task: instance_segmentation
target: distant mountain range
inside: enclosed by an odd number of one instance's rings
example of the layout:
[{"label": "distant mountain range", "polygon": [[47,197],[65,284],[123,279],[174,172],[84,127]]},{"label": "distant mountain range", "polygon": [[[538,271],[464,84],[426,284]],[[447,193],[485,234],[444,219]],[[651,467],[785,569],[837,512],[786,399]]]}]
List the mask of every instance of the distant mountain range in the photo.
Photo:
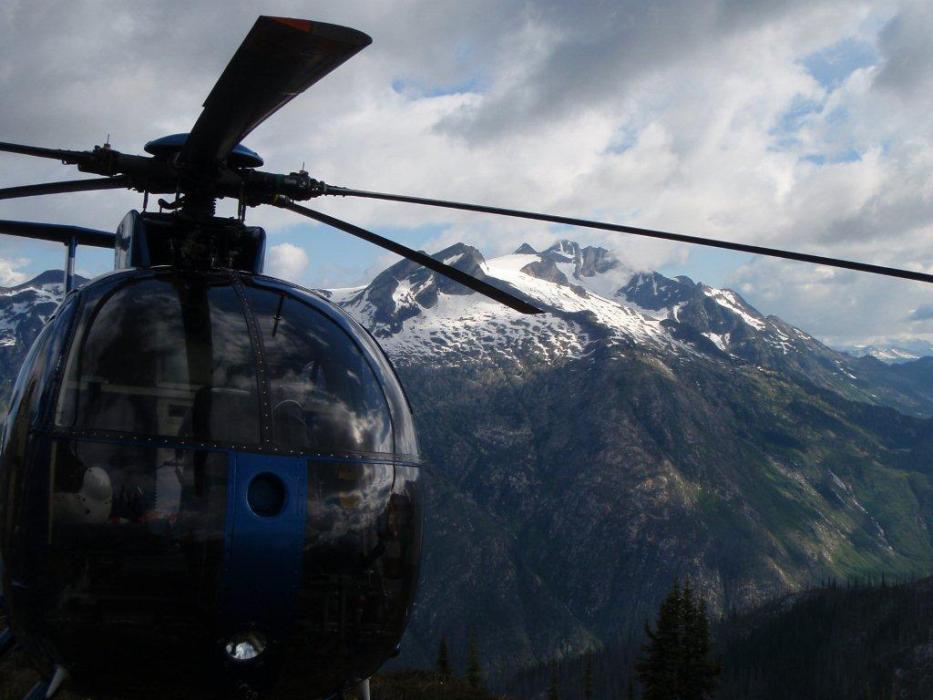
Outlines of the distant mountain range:
[{"label": "distant mountain range", "polygon": [[857,357],[870,356],[890,364],[896,364],[913,361],[924,357],[933,356],[933,343],[918,339],[916,340],[903,340],[898,344],[875,344],[838,346],[837,349]]},{"label": "distant mountain range", "polygon": [[[370,329],[393,359],[411,398],[431,476],[425,566],[419,599],[399,664],[431,664],[441,635],[449,637],[452,660],[464,659],[469,627],[477,629],[480,648],[495,678],[526,664],[576,654],[626,636],[651,617],[674,576],[689,575],[716,611],[750,606],[831,575],[921,574],[933,568],[933,357],[893,364],[832,350],[804,331],[752,308],[739,294],[678,278],[629,270],[607,250],[561,241],[541,252],[523,244],[514,254],[487,260],[474,248],[459,243],[434,256],[535,302],[549,313],[523,317],[405,260],[390,267],[363,288],[321,291]],[[0,333],[13,341],[0,346],[0,378],[6,397],[17,361],[54,303],[54,282],[45,277],[0,293]]]}]

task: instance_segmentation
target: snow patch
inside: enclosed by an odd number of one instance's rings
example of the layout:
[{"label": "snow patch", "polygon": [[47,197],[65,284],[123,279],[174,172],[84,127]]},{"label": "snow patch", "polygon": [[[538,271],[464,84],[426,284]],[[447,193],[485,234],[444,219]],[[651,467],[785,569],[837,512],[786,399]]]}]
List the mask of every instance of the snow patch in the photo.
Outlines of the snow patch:
[{"label": "snow patch", "polygon": [[733,292],[726,290],[717,289],[703,286],[703,291],[705,295],[713,299],[717,303],[727,309],[739,316],[745,322],[757,330],[762,331],[768,326],[762,319],[754,317],[744,309],[742,304]]}]

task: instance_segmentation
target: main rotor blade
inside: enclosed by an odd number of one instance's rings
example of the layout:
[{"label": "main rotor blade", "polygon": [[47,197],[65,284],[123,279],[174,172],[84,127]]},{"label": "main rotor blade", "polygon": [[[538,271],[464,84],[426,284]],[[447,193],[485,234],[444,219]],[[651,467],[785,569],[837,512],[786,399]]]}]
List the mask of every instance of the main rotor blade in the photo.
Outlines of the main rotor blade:
[{"label": "main rotor blade", "polygon": [[840,259],[746,244],[589,220],[532,212],[458,202],[357,190],[327,185],[323,194],[368,198],[479,212],[624,233],[774,257],[830,266],[924,282],[933,283],[933,275],[924,273]]},{"label": "main rotor blade", "polygon": [[129,179],[123,176],[44,183],[0,189],[0,200],[51,194],[124,188],[131,187]]},{"label": "main rotor blade", "polygon": [[75,226],[44,223],[4,220],[0,220],[0,234],[4,234],[58,242],[67,245],[74,238],[78,244],[106,248],[114,248],[116,237],[114,233]]},{"label": "main rotor blade", "polygon": [[439,261],[423,253],[409,248],[369,231],[317,211],[296,204],[287,200],[280,199],[273,203],[277,206],[316,220],[372,243],[397,254],[458,282],[477,292],[524,314],[542,314],[542,310],[516,297],[456,268]]},{"label": "main rotor blade", "polygon": [[196,166],[207,168],[226,158],[235,145],[263,121],[292,99],[372,42],[369,36],[356,30],[336,25],[295,19],[261,16],[250,31],[211,91],[182,151],[182,160]]},{"label": "main rotor blade", "polygon": [[12,143],[4,142],[0,142],[0,151],[53,159],[73,163],[78,162],[82,156],[87,157],[89,154],[85,152],[59,149],[52,149]]}]

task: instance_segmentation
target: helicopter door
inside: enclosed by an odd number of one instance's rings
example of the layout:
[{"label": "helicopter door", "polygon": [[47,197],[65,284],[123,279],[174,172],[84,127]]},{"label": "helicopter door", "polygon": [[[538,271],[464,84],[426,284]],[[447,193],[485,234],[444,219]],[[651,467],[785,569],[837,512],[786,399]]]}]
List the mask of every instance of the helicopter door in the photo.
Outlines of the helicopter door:
[{"label": "helicopter door", "polygon": [[[296,595],[300,583],[306,514],[307,484],[307,459],[234,452],[231,467],[225,536],[224,593],[223,617],[231,635],[247,635],[257,631],[277,638],[286,630],[293,615]],[[235,658],[239,658],[236,643],[228,652]]]}]

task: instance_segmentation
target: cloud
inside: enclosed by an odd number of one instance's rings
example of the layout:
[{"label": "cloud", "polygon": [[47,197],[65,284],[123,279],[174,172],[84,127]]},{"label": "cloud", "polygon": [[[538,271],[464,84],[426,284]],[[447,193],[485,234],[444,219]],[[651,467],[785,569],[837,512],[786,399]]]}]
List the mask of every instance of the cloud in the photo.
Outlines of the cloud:
[{"label": "cloud", "polygon": [[777,315],[793,325],[811,332],[825,342],[836,345],[847,345],[854,339],[867,344],[886,343],[888,339],[909,337],[933,341],[933,333],[924,333],[905,320],[905,309],[913,309],[920,321],[924,310],[929,311],[929,284],[909,282],[834,268],[767,259],[758,259],[737,269],[728,284],[741,293],[754,306],[763,312]]},{"label": "cloud", "polygon": [[298,281],[309,266],[309,259],[307,253],[301,248],[290,243],[282,243],[271,246],[267,251],[265,263],[265,273],[289,281]]},{"label": "cloud", "polygon": [[29,276],[27,273],[23,272],[18,269],[29,265],[31,261],[26,258],[11,259],[4,257],[0,257],[0,286],[14,286],[27,280]]},{"label": "cloud", "polygon": [[917,90],[928,90],[933,73],[933,46],[929,40],[933,27],[933,15],[928,2],[914,1],[905,3],[902,10],[879,32],[878,43],[884,58],[883,64],[875,79],[875,84],[879,87],[909,98],[910,94]]},{"label": "cloud", "polygon": [[908,319],[912,321],[926,321],[933,320],[933,304],[928,304],[916,308],[908,315]]},{"label": "cloud", "polygon": [[[305,162],[313,175],[334,184],[545,211],[909,267],[933,267],[933,93],[929,89],[931,14],[923,2],[824,0],[817,2],[737,2],[733,0],[618,2],[401,0],[395,3],[349,2],[316,6],[315,19],[355,26],[374,35],[374,44],[267,121],[246,139],[274,172],[289,172]],[[115,147],[137,153],[150,138],[191,128],[205,96],[256,16],[247,4],[166,2],[137,7],[109,0],[90,13],[79,3],[50,5],[15,2],[0,6],[0,85],[8,108],[0,112],[3,140],[71,148],[91,147],[111,132]],[[703,280],[702,257],[684,246],[425,207],[340,198],[314,202],[330,214],[405,240],[405,229],[435,227],[437,238],[417,245],[434,251],[462,239],[490,256],[512,251],[525,240],[541,248],[560,236],[610,248],[635,268],[674,268]],[[751,285],[762,310],[795,319],[812,333],[865,334],[880,307],[886,332],[910,332],[907,314],[925,304],[915,286],[885,286],[846,273],[823,279],[820,267],[805,272],[755,263],[734,276],[734,283]],[[138,193],[104,192],[4,202],[3,218],[50,221],[111,229],[127,209],[141,205]],[[3,154],[0,187],[71,177],[57,162]],[[307,272],[307,251],[294,243],[269,248],[269,269],[292,279]],[[378,249],[367,258],[335,259],[318,278],[339,286],[378,262]],[[249,213],[249,221],[276,235],[302,221],[285,211],[270,208]],[[300,17],[308,11],[303,3],[275,0],[264,12]],[[201,40],[208,25],[213,41]]]}]

